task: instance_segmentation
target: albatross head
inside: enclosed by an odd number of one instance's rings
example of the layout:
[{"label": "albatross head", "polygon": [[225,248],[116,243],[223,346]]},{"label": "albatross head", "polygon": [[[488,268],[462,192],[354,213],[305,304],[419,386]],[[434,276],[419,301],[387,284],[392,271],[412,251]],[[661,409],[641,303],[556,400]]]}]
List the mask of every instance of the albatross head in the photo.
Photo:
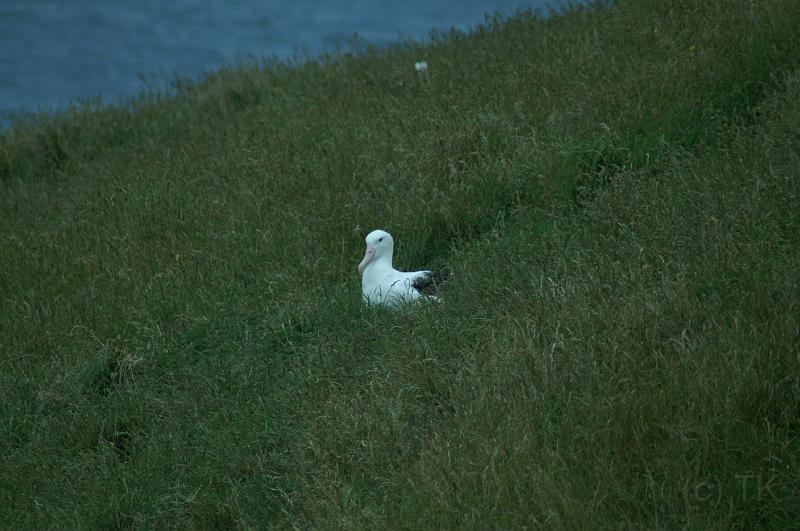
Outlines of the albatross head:
[{"label": "albatross head", "polygon": [[367,248],[364,257],[358,267],[359,274],[363,274],[366,268],[370,263],[387,260],[391,268],[393,249],[393,240],[390,234],[382,230],[376,230],[367,235],[366,240]]}]

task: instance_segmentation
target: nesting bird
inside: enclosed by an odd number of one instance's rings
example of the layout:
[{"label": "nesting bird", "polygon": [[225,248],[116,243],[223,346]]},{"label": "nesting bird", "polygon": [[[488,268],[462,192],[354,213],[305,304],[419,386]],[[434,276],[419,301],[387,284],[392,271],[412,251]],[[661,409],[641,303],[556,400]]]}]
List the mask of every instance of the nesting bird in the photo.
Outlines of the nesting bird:
[{"label": "nesting bird", "polygon": [[367,245],[364,257],[358,266],[358,270],[362,277],[362,293],[364,301],[369,304],[396,307],[406,303],[425,299],[437,301],[442,301],[437,295],[437,286],[442,276],[439,272],[431,271],[402,272],[394,269],[392,260],[394,243],[392,236],[383,230],[376,230],[367,235],[365,240]]}]

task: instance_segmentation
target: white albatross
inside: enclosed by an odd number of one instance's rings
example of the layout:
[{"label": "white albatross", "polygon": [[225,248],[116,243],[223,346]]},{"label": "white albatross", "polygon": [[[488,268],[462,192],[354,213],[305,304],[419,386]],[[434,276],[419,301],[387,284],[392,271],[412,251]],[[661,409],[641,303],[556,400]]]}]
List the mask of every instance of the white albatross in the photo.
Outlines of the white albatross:
[{"label": "white albatross", "polygon": [[372,305],[379,305],[393,307],[397,307],[405,303],[424,299],[438,301],[442,301],[436,294],[437,285],[440,279],[440,272],[430,271],[400,272],[394,269],[392,261],[394,244],[392,236],[383,230],[376,230],[367,235],[366,240],[367,248],[364,257],[358,267],[358,271],[362,276],[362,293],[364,301]]}]

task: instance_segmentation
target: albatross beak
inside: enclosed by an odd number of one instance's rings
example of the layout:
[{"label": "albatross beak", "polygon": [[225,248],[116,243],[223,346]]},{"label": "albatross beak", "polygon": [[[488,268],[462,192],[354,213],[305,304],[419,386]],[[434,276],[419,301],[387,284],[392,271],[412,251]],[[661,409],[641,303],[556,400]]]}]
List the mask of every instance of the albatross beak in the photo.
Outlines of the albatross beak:
[{"label": "albatross beak", "polygon": [[374,256],[375,250],[371,245],[368,245],[364,257],[358,266],[358,272],[363,275],[364,270],[369,263],[370,263]]}]

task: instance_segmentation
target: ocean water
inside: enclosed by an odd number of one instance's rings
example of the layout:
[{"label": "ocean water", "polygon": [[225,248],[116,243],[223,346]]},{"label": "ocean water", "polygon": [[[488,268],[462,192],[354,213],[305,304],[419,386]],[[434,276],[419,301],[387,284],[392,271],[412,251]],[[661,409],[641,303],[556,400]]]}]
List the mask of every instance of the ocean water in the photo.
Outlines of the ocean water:
[{"label": "ocean water", "polygon": [[487,13],[513,14],[516,10],[535,9],[546,13],[549,5],[559,5],[551,0],[407,0],[391,2],[368,0],[71,0],[0,0],[0,127],[8,125],[13,116],[28,112],[49,111],[79,101],[100,97],[104,103],[118,103],[147,87],[167,87],[176,75],[194,79],[225,64],[249,58],[277,57],[281,59],[334,52],[356,34],[361,39],[380,45],[404,38],[423,40],[433,31],[466,30],[484,21]]}]

